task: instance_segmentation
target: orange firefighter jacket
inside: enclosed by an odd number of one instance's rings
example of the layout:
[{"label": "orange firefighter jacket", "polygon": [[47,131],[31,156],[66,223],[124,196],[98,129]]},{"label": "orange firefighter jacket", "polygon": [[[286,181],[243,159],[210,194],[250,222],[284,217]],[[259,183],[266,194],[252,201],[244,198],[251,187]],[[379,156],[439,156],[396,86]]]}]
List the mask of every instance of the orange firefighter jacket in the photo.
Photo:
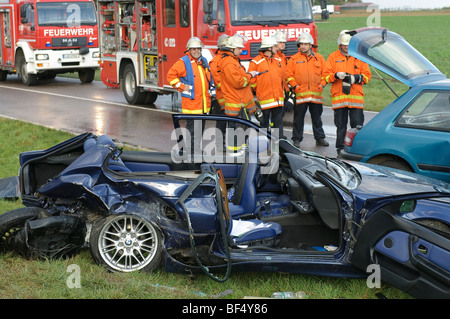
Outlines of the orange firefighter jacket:
[{"label": "orange firefighter jacket", "polygon": [[167,79],[170,84],[171,85],[180,92],[186,92],[187,88],[189,85],[182,82],[182,79],[187,78],[194,78],[194,84],[192,88],[190,88],[191,97],[187,97],[182,94],[182,99],[181,103],[182,109],[182,113],[193,114],[203,114],[209,112],[211,105],[211,95],[209,91],[210,84],[212,83],[212,77],[209,69],[204,67],[199,59],[194,59],[188,51],[186,54],[188,56],[192,66],[192,74],[188,74],[185,64],[182,58],[176,61],[172,67],[169,70],[167,74]]},{"label": "orange firefighter jacket", "polygon": [[295,88],[296,98],[296,104],[300,104],[310,102],[319,104],[323,104],[323,96],[322,92],[326,82],[323,76],[326,66],[326,62],[322,55],[313,52],[309,55],[303,53],[299,51],[289,59],[286,69],[286,82],[293,88]]},{"label": "orange firefighter jacket", "polygon": [[[347,107],[350,108],[357,108],[364,109],[364,101],[363,84],[367,84],[371,78],[371,73],[368,65],[365,63],[351,56],[344,56],[339,49],[328,56],[326,70],[324,76],[327,83],[332,83],[331,92],[332,108],[335,109]],[[354,83],[351,87],[350,94],[345,94],[342,90],[342,86],[343,80],[336,78],[335,75],[338,72],[345,72],[349,74],[361,74],[364,80],[360,83]]]},{"label": "orange firefighter jacket", "polygon": [[279,57],[266,57],[262,51],[258,56],[251,60],[248,69],[249,71],[266,72],[266,73],[258,75],[251,79],[251,86],[254,91],[262,109],[268,109],[283,106],[284,104],[284,97],[285,93],[283,88],[285,83],[284,76],[284,68],[282,64],[283,63]]},{"label": "orange firefighter jacket", "polygon": [[249,113],[253,113],[256,109],[252,91],[250,86],[251,74],[247,73],[244,67],[240,62],[239,58],[235,56],[230,52],[223,52],[219,65],[221,72],[221,87],[225,100],[225,114],[231,116],[237,116],[239,113],[241,108],[245,107]]},{"label": "orange firefighter jacket", "polygon": [[226,109],[225,108],[225,99],[223,95],[223,93],[221,89],[221,76],[220,78],[221,72],[219,68],[219,62],[222,57],[222,55],[221,51],[218,51],[214,57],[213,57],[209,63],[211,72],[216,90],[216,98],[222,110]]}]

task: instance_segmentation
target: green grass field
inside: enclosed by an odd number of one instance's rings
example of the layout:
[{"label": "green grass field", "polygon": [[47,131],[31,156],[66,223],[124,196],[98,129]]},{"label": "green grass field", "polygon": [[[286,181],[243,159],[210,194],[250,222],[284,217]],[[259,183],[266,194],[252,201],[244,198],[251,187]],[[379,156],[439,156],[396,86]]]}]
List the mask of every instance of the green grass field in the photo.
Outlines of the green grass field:
[{"label": "green grass field", "polygon": [[[378,292],[391,299],[410,298],[405,293],[384,283],[380,289],[371,289],[367,287],[366,280],[329,278],[325,277],[271,273],[242,273],[232,272],[231,278],[224,283],[217,283],[201,274],[194,277],[178,274],[165,273],[161,270],[151,274],[143,273],[120,274],[110,273],[94,263],[88,251],[84,251],[79,255],[71,259],[54,261],[38,260],[31,261],[9,254],[0,255],[0,298],[24,299],[29,298],[64,298],[73,299],[96,298],[102,299],[115,298],[212,298],[224,291],[231,290],[224,298],[242,298],[246,296],[256,296],[267,297],[276,291],[304,291],[313,299],[332,299],[336,298],[357,299],[375,299]],[[450,28],[449,16],[382,16],[380,24],[402,35],[426,56],[444,73],[450,75],[450,46],[447,33]],[[13,121],[0,118],[0,144],[3,152],[0,158],[0,178],[16,175],[19,167],[18,156],[21,152],[47,148],[70,137],[69,133],[57,131],[17,121]],[[319,38],[319,51],[325,57],[337,48],[336,39],[341,30],[364,27],[366,23],[367,17],[346,17],[333,14],[327,22],[318,22]],[[372,82],[366,88],[366,101],[367,109],[383,109],[394,97],[374,75]],[[70,274],[67,270],[70,264],[79,265],[81,273],[81,288],[69,288],[67,284]],[[0,200],[0,214],[21,206],[20,201],[10,201]],[[407,89],[395,83],[401,91]]]}]

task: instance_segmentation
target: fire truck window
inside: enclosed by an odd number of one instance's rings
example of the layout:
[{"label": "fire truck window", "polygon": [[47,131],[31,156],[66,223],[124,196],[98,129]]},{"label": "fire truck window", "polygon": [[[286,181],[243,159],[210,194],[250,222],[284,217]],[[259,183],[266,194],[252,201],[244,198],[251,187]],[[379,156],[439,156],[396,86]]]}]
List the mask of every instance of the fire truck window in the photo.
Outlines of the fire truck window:
[{"label": "fire truck window", "polygon": [[175,0],[165,0],[164,3],[164,25],[167,27],[175,27],[176,20],[175,19]]},{"label": "fire truck window", "polygon": [[183,27],[188,27],[189,25],[189,0],[181,0],[180,3],[180,26]]}]

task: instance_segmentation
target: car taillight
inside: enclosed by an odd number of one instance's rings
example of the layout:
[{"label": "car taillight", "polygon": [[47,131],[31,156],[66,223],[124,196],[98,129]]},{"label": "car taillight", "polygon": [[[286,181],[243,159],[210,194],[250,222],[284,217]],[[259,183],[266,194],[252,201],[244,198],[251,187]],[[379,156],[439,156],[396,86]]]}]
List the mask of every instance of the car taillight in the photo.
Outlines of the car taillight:
[{"label": "car taillight", "polygon": [[359,128],[352,128],[348,130],[347,130],[344,142],[345,145],[351,147],[354,139],[359,130]]}]

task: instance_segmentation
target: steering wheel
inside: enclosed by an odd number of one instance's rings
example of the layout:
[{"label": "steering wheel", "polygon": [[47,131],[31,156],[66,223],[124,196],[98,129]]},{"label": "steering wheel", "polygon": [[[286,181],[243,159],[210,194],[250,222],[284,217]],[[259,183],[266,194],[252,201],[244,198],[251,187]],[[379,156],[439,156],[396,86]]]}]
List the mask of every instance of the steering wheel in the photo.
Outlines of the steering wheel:
[{"label": "steering wheel", "polygon": [[406,123],[412,125],[425,125],[432,126],[446,122],[450,121],[450,113],[448,112],[434,112],[432,113],[423,114],[416,116],[412,117],[406,120]]}]

